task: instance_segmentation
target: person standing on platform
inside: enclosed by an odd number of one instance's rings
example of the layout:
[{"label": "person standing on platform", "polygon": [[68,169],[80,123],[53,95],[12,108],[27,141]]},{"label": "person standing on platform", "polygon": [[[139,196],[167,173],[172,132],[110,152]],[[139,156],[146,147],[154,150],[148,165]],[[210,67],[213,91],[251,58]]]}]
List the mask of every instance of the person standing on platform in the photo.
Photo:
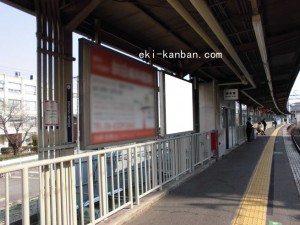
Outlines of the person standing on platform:
[{"label": "person standing on platform", "polygon": [[263,126],[263,131],[265,132],[267,124],[266,123],[265,119],[263,118],[261,122]]},{"label": "person standing on platform", "polygon": [[277,124],[277,120],[275,118],[273,122],[275,128],[276,130]]},{"label": "person standing on platform", "polygon": [[250,140],[251,134],[253,131],[253,125],[251,123],[251,118],[249,117],[246,123],[246,133],[248,141],[248,142],[252,141]]}]

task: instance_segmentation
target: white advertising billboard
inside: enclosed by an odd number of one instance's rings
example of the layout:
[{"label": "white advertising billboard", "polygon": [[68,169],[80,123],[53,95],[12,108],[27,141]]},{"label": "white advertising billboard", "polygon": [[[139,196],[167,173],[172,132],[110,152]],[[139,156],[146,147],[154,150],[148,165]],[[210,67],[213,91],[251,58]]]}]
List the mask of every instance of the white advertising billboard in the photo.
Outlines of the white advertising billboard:
[{"label": "white advertising billboard", "polygon": [[166,118],[166,135],[170,134],[186,132],[194,130],[193,123],[193,96],[192,83],[182,80],[170,75],[165,74],[165,96]]},{"label": "white advertising billboard", "polygon": [[81,124],[83,131],[81,133],[83,145],[88,148],[123,142],[129,142],[152,137],[157,136],[157,108],[156,85],[156,71],[154,68],[108,49],[83,40],[80,41],[81,56],[80,58],[82,75],[81,90],[82,94],[80,99],[83,103],[81,109],[83,116]]}]

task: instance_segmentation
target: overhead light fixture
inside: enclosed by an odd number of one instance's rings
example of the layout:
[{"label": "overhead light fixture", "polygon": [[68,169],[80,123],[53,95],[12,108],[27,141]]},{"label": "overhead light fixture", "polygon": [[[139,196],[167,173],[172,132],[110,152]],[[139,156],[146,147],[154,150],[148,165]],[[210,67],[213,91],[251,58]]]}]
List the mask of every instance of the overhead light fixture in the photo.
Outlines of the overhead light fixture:
[{"label": "overhead light fixture", "polygon": [[264,69],[267,79],[270,92],[273,102],[276,108],[280,113],[284,114],[278,107],[274,96],[272,83],[271,78],[270,70],[268,62],[268,58],[267,53],[263,30],[261,18],[260,14],[258,14],[253,16],[252,17],[252,23],[255,34],[257,41],[258,46],[263,64]]},{"label": "overhead light fixture", "polygon": [[263,64],[267,64],[268,62],[266,47],[264,38],[264,34],[262,26],[261,18],[259,14],[252,17],[252,22],[254,30],[258,45],[261,56],[263,63]]},{"label": "overhead light fixture", "polygon": [[271,81],[271,77],[269,67],[269,65],[267,64],[262,65],[264,66],[264,68],[267,78],[268,81]]}]

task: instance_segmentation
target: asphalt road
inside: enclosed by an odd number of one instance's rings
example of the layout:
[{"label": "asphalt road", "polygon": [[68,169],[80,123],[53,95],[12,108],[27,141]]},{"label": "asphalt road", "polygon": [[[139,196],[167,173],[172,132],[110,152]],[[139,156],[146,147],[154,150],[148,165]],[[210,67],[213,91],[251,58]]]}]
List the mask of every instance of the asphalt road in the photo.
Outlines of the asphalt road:
[{"label": "asphalt road", "polygon": [[[22,175],[20,171],[16,172],[10,173],[9,178],[9,198],[10,204],[17,203],[21,202],[22,196],[21,197],[22,191]],[[37,168],[36,168],[29,170],[29,186],[30,198],[36,197],[38,195],[39,191],[39,173]],[[5,208],[5,192],[6,194],[5,186],[5,182],[6,178],[4,176],[0,178],[0,210],[4,208]]]}]

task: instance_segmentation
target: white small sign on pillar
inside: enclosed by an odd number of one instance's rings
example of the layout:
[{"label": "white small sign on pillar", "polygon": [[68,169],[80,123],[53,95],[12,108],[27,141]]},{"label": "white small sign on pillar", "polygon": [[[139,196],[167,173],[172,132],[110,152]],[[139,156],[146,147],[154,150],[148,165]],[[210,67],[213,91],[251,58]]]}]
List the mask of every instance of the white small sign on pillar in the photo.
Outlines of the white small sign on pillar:
[{"label": "white small sign on pillar", "polygon": [[50,101],[48,100],[44,102],[45,116],[44,121],[46,126],[58,126],[59,124],[58,104],[58,102],[56,101]]},{"label": "white small sign on pillar", "polygon": [[238,100],[238,89],[225,89],[224,92],[224,100]]}]

